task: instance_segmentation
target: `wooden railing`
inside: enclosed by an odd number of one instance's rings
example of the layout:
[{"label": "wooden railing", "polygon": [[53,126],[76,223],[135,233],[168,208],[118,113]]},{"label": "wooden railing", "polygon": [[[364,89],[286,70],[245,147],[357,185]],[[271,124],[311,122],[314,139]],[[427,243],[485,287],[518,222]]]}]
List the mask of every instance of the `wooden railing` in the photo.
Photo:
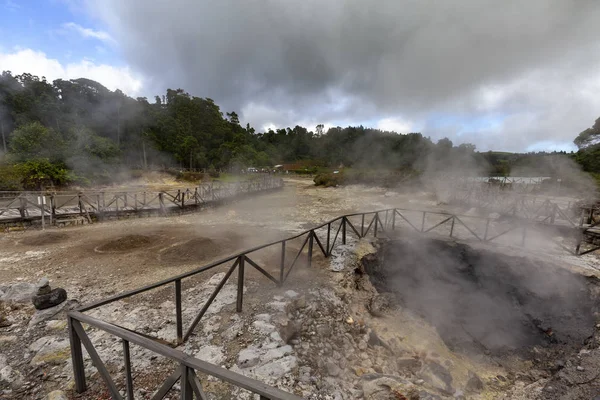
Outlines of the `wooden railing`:
[{"label": "wooden railing", "polygon": [[203,183],[193,188],[158,191],[101,191],[79,192],[0,192],[0,222],[17,222],[38,220],[44,217],[52,224],[61,218],[79,216],[86,218],[91,221],[92,218],[100,220],[111,217],[117,217],[133,213],[140,213],[162,215],[183,210],[203,207],[229,199],[263,191],[283,187],[283,182],[281,178],[269,175],[260,175],[256,177],[236,182],[218,182]]},{"label": "wooden railing", "polygon": [[[133,399],[133,383],[130,364],[129,343],[134,343],[175,362],[180,366],[153,395],[152,399],[162,399],[178,380],[181,384],[181,399],[191,399],[194,394],[200,399],[207,398],[195,372],[209,375],[260,395],[262,399],[285,400],[300,399],[295,396],[246,377],[192,357],[145,333],[136,332],[93,317],[84,313],[96,308],[159,288],[172,287],[174,291],[176,330],[176,335],[170,343],[174,347],[187,341],[219,293],[232,276],[237,276],[237,288],[236,311],[241,312],[243,308],[246,267],[253,268],[277,286],[282,286],[288,279],[292,271],[300,263],[310,267],[314,257],[319,254],[325,258],[330,257],[336,246],[371,235],[393,237],[393,232],[411,230],[422,234],[434,232],[461,240],[475,240],[481,242],[493,242],[510,235],[515,245],[526,245],[529,232],[553,227],[548,221],[538,222],[525,219],[516,219],[507,223],[490,218],[469,216],[438,212],[394,208],[377,211],[344,215],[293,236],[248,249],[207,265],[144,287],[128,291],[84,306],[68,313],[68,322],[76,390],[80,393],[86,390],[82,345],[87,351],[114,399],[122,399],[119,388],[95,350],[82,324],[101,330],[121,339],[123,343],[123,355],[125,362],[125,389],[128,399]],[[182,281],[218,267],[226,267],[227,271],[189,325],[184,327],[182,312]],[[277,264],[260,265],[254,253],[269,248],[279,255]],[[575,249],[569,249],[561,243],[557,245],[573,254],[582,254],[599,248],[580,251],[581,242],[577,242]],[[573,228],[574,241],[580,240],[583,227]],[[290,242],[303,244],[289,256]]]}]

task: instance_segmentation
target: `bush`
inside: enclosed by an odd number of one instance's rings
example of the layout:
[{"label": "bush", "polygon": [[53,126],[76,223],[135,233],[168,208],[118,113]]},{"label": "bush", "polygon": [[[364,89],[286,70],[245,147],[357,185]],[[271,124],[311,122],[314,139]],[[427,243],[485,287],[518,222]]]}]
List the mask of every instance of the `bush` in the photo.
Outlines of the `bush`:
[{"label": "bush", "polygon": [[330,173],[320,173],[315,176],[314,181],[316,186],[335,187],[342,183],[344,178],[341,173],[336,174]]},{"label": "bush", "polygon": [[190,182],[197,182],[201,181],[204,177],[204,174],[200,172],[195,172],[183,171],[185,172],[180,172],[178,173],[176,178],[179,180]]},{"label": "bush", "polygon": [[16,169],[22,177],[22,184],[24,189],[41,190],[42,187],[55,186],[64,186],[76,180],[78,178],[70,173],[62,164],[56,163],[52,163],[47,159],[44,158],[40,159],[34,159],[15,165]]},{"label": "bush", "polygon": [[20,171],[14,166],[10,165],[0,166],[0,190],[5,191],[18,191],[23,190],[22,182],[23,178]]}]

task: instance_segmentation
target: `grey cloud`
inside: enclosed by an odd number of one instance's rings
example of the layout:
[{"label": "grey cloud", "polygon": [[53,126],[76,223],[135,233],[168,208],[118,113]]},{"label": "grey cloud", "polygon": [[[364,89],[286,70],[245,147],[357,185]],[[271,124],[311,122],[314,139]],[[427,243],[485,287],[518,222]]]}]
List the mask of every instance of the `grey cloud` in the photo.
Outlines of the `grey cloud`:
[{"label": "grey cloud", "polygon": [[[562,140],[573,137],[600,115],[600,101],[589,102],[572,83],[584,84],[580,77],[599,73],[600,59],[592,57],[598,52],[600,8],[596,0],[531,0],[525,1],[466,0],[458,2],[427,0],[388,1],[384,0],[314,0],[296,1],[274,0],[222,1],[188,0],[108,0],[100,5],[89,2],[90,10],[108,24],[111,33],[118,41],[128,62],[155,83],[152,90],[161,92],[168,87],[182,87],[196,95],[213,98],[227,110],[249,110],[255,108],[276,110],[283,116],[276,121],[286,125],[318,118],[323,122],[363,117],[368,120],[399,115],[409,120],[426,121],[431,112],[473,114],[489,112],[520,116],[524,113],[535,116],[542,126],[547,114],[574,105],[582,105],[575,114],[569,114],[553,136]],[[536,128],[534,123],[527,123],[527,137],[512,137],[521,149],[547,134],[547,126]],[[481,111],[481,89],[492,86],[504,96]],[[529,93],[514,87],[525,77],[536,79]],[[486,133],[493,136],[494,132],[474,133],[475,144],[489,145]],[[244,119],[260,126],[264,117],[244,113]],[[547,94],[543,79],[551,79],[552,92]],[[517,127],[503,135],[511,135],[526,127]],[[566,98],[560,96],[561,89],[572,94]]]}]

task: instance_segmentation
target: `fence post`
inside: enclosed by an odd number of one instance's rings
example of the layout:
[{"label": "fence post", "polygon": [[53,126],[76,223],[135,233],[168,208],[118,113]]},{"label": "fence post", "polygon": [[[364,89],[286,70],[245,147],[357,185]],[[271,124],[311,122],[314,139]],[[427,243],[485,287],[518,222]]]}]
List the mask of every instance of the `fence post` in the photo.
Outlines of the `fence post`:
[{"label": "fence post", "polygon": [[423,211],[421,227],[421,232],[424,232],[425,220],[426,215],[426,211]]},{"label": "fence post", "polygon": [[27,201],[25,197],[21,196],[19,198],[20,204],[19,211],[22,218],[26,218]]},{"label": "fence post", "polygon": [[326,248],[327,256],[331,255],[330,254],[330,241],[331,227],[331,223],[328,223],[327,226],[327,235]]},{"label": "fence post", "polygon": [[86,389],[86,382],[81,341],[73,326],[72,319],[69,315],[67,318],[68,326],[68,330],[70,342],[70,346],[73,372],[75,384],[75,390],[79,393],[83,393]]},{"label": "fence post", "polygon": [[182,302],[181,293],[182,295],[181,286],[181,279],[177,279],[175,282],[175,291],[176,313],[176,322],[177,340],[178,344],[183,342],[183,334],[182,311]]},{"label": "fence post", "polygon": [[160,207],[161,213],[162,215],[166,215],[165,207],[164,202],[164,196],[163,192],[159,192],[158,196],[159,198]]},{"label": "fence post", "polygon": [[282,241],[281,253],[280,264],[280,286],[282,286],[284,282],[284,278],[285,260],[286,242]]},{"label": "fence post", "polygon": [[554,204],[553,206],[551,218],[551,224],[553,224],[555,223],[555,219],[557,211],[557,204]]},{"label": "fence post", "polygon": [[180,400],[193,400],[194,392],[193,394],[193,389],[190,383],[188,375],[190,368],[183,364],[180,365],[181,371],[181,376],[180,380],[181,388],[181,395]]},{"label": "fence post", "polygon": [[455,217],[453,214],[451,224],[450,237],[454,236],[453,235],[454,226],[455,222]]},{"label": "fence post", "polygon": [[242,312],[243,300],[244,277],[244,273],[245,255],[241,255],[239,258],[238,273],[238,279],[237,298],[236,309],[237,313]]},{"label": "fence post", "polygon": [[376,211],[374,218],[374,237],[377,237],[378,219],[378,214]]},{"label": "fence post", "polygon": [[56,217],[56,205],[55,196],[56,195],[52,194],[50,196],[51,218],[53,222],[54,221],[55,223]]},{"label": "fence post", "polygon": [[309,233],[308,253],[308,267],[311,267],[312,265],[313,244],[314,238],[314,232],[312,229]]},{"label": "fence post", "polygon": [[360,234],[361,238],[364,237],[364,225],[365,215],[363,212],[361,220],[361,230]]},{"label": "fence post", "polygon": [[129,342],[124,339],[122,340],[124,355],[124,361],[126,381],[126,391],[128,400],[134,400],[133,382],[131,366]]},{"label": "fence post", "polygon": [[345,245],[346,243],[346,217],[342,217],[342,244]]},{"label": "fence post", "polygon": [[488,217],[486,221],[486,223],[484,235],[484,241],[487,241],[488,229],[489,231],[490,218]]},{"label": "fence post", "polygon": [[392,220],[392,230],[395,230],[395,222],[397,210],[396,208],[393,209]]}]

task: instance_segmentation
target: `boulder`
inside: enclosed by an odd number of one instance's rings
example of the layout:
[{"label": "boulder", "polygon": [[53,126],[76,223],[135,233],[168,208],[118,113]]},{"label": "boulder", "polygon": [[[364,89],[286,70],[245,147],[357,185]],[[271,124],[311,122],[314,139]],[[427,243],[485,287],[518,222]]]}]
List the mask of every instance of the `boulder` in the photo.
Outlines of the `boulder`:
[{"label": "boulder", "polygon": [[7,286],[5,291],[0,300],[7,302],[29,302],[36,293],[38,289],[36,285],[23,282],[20,282],[15,284]]},{"label": "boulder", "polygon": [[47,294],[33,296],[33,302],[35,309],[42,310],[54,307],[64,302],[67,298],[67,294],[65,289],[61,288],[57,288],[52,290]]}]

